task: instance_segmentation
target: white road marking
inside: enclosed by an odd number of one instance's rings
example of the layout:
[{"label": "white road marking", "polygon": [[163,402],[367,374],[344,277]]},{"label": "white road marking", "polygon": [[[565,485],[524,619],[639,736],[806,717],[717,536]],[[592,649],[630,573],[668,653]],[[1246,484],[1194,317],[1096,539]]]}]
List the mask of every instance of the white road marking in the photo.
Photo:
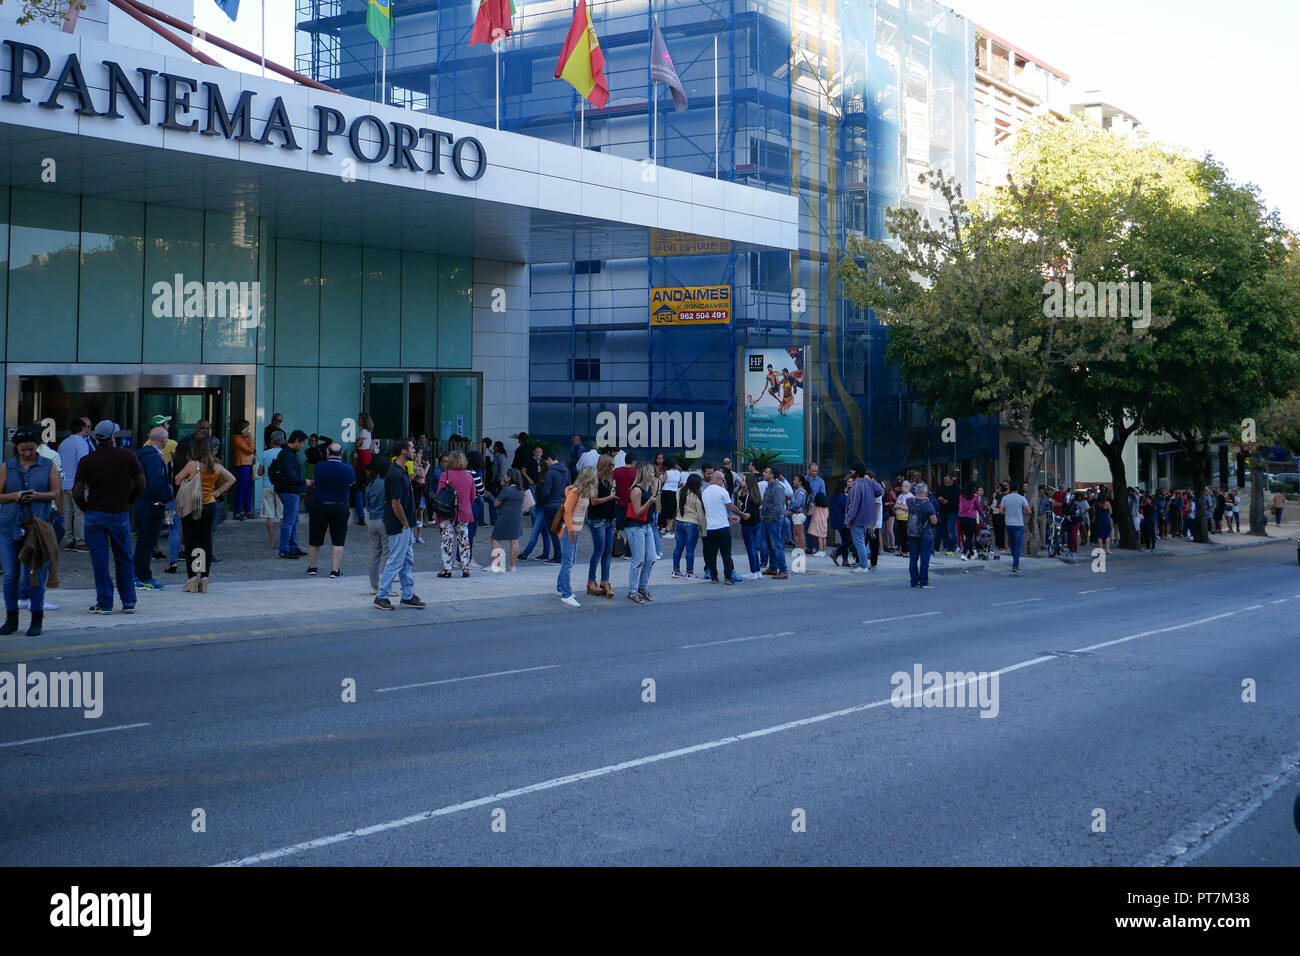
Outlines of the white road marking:
[{"label": "white road marking", "polygon": [[1044,598],[1030,598],[1013,601],[995,602],[989,606],[1005,606],[1022,604],[1042,601]]},{"label": "white road marking", "polygon": [[1084,652],[1092,651],[1102,648],[1116,645],[1144,637],[1188,628],[1233,616],[1239,612],[1224,612],[1216,615],[1177,625],[1137,633],[1121,638],[1092,645],[1074,650]]},{"label": "white road marking", "polygon": [[684,645],[679,646],[682,649],[687,649],[720,645],[725,644],[788,636],[792,636],[795,632],[787,631],[761,635],[729,639],[712,642]]},{"label": "white road marking", "polygon": [[150,722],[143,722],[124,725],[120,725],[77,732],[67,733],[44,737],[1,743],[0,748],[7,748],[42,742],[82,736],[149,726]]},{"label": "white road marking", "polygon": [[[773,726],[550,779],[537,783],[361,828],[355,829],[222,863],[217,866],[247,866],[273,861],[308,851],[410,826],[432,819],[462,812],[505,800],[545,791],[630,770],[643,766],[707,751],[879,708],[894,703],[890,697]],[[1091,650],[1155,634],[1178,630],[1232,616],[1237,612],[1226,612],[1215,616],[1151,631],[1143,632],[1080,650]],[[1053,655],[1035,657],[991,672],[1000,675],[1043,663],[1063,659]],[[925,691],[918,691],[909,696],[913,699],[921,697]]]},{"label": "white road marking", "polygon": [[867,625],[917,618],[942,614],[944,612],[938,611],[934,611],[908,615],[863,621],[862,624]]},{"label": "white road marking", "polygon": [[441,685],[453,683],[537,671],[558,668],[560,665],[547,665],[543,666],[527,668],[433,681],[377,689],[375,693],[387,692],[408,689]]},{"label": "white road marking", "polygon": [[[1300,750],[1284,758],[1281,766],[1276,772],[1259,777],[1253,784],[1188,827],[1173,836],[1159,849],[1148,855],[1139,865],[1152,866],[1186,866],[1221,842],[1232,830],[1250,817],[1281,788],[1288,785],[1300,772]],[[1253,791],[1255,796],[1242,803],[1243,799]]]},{"label": "white road marking", "polygon": [[1289,599],[1280,599],[1269,602],[1274,605],[1285,603]]},{"label": "white road marking", "polygon": [[1256,604],[1245,607],[1241,610],[1246,611],[1262,608],[1264,606],[1261,604]]},{"label": "white road marking", "polygon": [[1095,589],[1082,590],[1076,593],[1083,594],[1088,594],[1106,591],[1114,590],[1117,588],[1111,585],[1110,587],[1094,588]]}]

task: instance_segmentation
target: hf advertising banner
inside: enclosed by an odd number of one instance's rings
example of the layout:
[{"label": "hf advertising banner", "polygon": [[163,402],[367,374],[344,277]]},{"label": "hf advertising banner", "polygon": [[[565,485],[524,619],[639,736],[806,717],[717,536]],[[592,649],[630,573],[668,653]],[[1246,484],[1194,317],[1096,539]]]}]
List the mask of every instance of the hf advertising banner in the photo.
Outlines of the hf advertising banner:
[{"label": "hf advertising banner", "polygon": [[773,451],[779,454],[783,462],[803,462],[805,457],[805,426],[806,392],[804,384],[804,347],[745,349],[744,354],[744,446]]}]

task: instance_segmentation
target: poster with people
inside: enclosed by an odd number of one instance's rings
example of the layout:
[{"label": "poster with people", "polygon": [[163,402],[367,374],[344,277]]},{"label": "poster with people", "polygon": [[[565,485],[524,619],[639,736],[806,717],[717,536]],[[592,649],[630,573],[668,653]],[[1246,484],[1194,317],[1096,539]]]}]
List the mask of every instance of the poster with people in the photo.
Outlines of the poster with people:
[{"label": "poster with people", "polygon": [[744,357],[744,446],[765,449],[778,453],[784,462],[802,462],[805,458],[805,422],[804,347],[746,349]]}]

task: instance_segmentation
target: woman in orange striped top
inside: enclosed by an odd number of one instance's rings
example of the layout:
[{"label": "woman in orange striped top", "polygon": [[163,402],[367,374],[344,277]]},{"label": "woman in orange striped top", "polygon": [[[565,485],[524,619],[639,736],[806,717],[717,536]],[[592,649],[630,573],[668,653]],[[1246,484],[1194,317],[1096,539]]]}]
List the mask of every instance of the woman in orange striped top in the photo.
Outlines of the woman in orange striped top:
[{"label": "woman in orange striped top", "polygon": [[573,596],[570,583],[571,571],[577,557],[578,543],[584,524],[591,497],[595,495],[597,487],[597,477],[595,468],[587,467],[580,472],[573,484],[566,488],[563,512],[564,533],[560,536],[561,554],[561,565],[557,581],[557,588],[562,602],[572,607],[580,607],[579,602]]}]

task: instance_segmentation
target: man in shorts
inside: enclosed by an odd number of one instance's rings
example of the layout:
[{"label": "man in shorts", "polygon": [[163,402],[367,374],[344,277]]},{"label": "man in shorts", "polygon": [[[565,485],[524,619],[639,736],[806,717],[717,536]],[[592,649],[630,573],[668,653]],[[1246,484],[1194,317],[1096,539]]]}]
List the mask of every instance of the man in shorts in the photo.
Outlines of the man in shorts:
[{"label": "man in shorts", "polygon": [[287,437],[284,431],[275,428],[270,434],[268,447],[257,454],[256,463],[257,467],[256,475],[262,482],[261,503],[262,507],[261,512],[266,521],[268,537],[268,547],[274,549],[278,547],[278,533],[276,526],[283,518],[283,505],[269,478],[270,463],[280,454]]}]

